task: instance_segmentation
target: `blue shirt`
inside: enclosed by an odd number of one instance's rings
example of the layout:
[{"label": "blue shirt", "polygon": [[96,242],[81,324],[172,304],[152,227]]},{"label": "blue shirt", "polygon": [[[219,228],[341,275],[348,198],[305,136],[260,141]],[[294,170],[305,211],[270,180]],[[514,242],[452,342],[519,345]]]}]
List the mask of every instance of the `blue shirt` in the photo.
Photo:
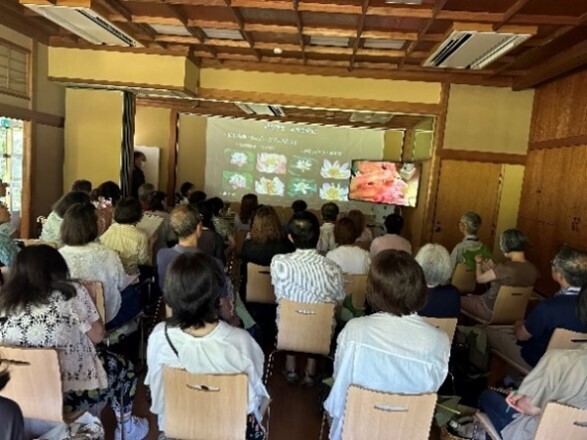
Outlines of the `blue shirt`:
[{"label": "blue shirt", "polygon": [[439,318],[458,318],[460,314],[460,309],[461,295],[458,289],[451,285],[446,285],[444,286],[438,286],[428,289],[428,297],[427,302],[424,308],[417,313],[421,316]]},{"label": "blue shirt", "polygon": [[12,266],[20,249],[16,243],[12,238],[10,234],[13,232],[13,227],[9,222],[4,224],[0,225],[0,261],[1,265],[6,266]]},{"label": "blue shirt", "polygon": [[528,316],[524,324],[525,329],[533,336],[529,340],[517,342],[521,347],[521,354],[524,360],[531,366],[535,366],[544,354],[553,333],[556,328],[561,328],[577,332],[587,332],[587,326],[580,322],[577,309],[578,301],[578,295],[560,295],[540,302],[532,311]]}]

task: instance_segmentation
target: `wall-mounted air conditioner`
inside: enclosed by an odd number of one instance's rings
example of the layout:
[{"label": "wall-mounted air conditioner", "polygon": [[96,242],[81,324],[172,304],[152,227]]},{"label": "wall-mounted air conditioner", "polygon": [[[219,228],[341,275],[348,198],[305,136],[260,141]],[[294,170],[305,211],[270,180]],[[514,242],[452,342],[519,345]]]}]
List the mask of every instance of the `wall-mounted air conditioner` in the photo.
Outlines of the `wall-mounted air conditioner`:
[{"label": "wall-mounted air conditioner", "polygon": [[282,117],[285,116],[285,113],[281,107],[272,105],[255,104],[245,103],[238,103],[237,106],[243,111],[247,114],[265,115],[272,116],[278,116]]},{"label": "wall-mounted air conditioner", "polygon": [[450,34],[424,63],[423,65],[429,67],[464,69],[482,69],[490,64],[532,36],[532,33],[513,33],[482,31],[453,30]]},{"label": "wall-mounted air conditioner", "polygon": [[143,47],[139,42],[108,21],[108,20],[91,9],[82,7],[74,7],[58,6],[42,4],[27,4],[25,0],[21,0],[22,4],[49,20],[78,36],[94,44],[99,45],[136,47]]}]

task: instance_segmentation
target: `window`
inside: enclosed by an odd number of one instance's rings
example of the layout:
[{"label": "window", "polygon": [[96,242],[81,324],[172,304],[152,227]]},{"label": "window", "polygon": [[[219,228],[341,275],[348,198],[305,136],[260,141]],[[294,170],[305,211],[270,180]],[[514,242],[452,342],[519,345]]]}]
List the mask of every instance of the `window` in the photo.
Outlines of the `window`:
[{"label": "window", "polygon": [[8,94],[27,99],[30,99],[29,86],[29,66],[30,52],[26,49],[15,45],[5,40],[0,39],[0,93]]}]

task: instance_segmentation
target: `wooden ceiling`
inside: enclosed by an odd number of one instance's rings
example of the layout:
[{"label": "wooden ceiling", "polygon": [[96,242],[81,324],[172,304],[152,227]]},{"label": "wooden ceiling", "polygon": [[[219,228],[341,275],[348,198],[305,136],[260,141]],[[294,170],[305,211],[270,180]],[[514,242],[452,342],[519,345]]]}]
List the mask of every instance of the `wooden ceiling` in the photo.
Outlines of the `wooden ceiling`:
[{"label": "wooden ceiling", "polygon": [[[136,50],[185,55],[204,66],[294,72],[300,71],[332,75],[441,81],[493,85],[512,85],[516,88],[530,87],[587,63],[587,0],[411,0],[412,4],[394,4],[381,0],[92,0],[92,7],[142,43],[145,48]],[[536,34],[520,46],[482,70],[439,69],[423,67],[422,63],[445,37],[447,32],[456,23],[465,23],[471,26],[490,26],[494,31],[523,26],[536,26]],[[1,0],[0,5],[0,20],[32,31],[31,27],[49,37],[50,44],[87,47],[87,43],[22,7],[17,0]],[[45,0],[71,6],[88,4],[91,0]]]}]

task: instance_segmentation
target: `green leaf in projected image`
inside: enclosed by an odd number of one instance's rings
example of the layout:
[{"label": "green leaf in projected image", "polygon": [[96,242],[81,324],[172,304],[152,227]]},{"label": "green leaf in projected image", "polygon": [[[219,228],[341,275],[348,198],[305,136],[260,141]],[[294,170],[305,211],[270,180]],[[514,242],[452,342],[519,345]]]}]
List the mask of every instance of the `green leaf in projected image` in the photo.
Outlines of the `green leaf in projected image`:
[{"label": "green leaf in projected image", "polygon": [[254,166],[255,156],[254,152],[231,149],[225,149],[224,153],[225,159],[230,165],[231,167],[235,167],[240,170],[247,171],[252,171]]},{"label": "green leaf in projected image", "polygon": [[316,181],[308,179],[294,178],[290,182],[288,186],[288,195],[292,197],[305,196],[317,193],[318,189]]},{"label": "green leaf in projected image", "polygon": [[290,161],[290,165],[288,170],[291,175],[298,176],[302,176],[306,175],[314,169],[317,163],[315,159],[309,157],[301,156],[294,155]]},{"label": "green leaf in projected image", "polygon": [[232,191],[239,190],[252,190],[253,186],[253,177],[251,173],[242,172],[224,171],[223,174],[223,189]]}]

